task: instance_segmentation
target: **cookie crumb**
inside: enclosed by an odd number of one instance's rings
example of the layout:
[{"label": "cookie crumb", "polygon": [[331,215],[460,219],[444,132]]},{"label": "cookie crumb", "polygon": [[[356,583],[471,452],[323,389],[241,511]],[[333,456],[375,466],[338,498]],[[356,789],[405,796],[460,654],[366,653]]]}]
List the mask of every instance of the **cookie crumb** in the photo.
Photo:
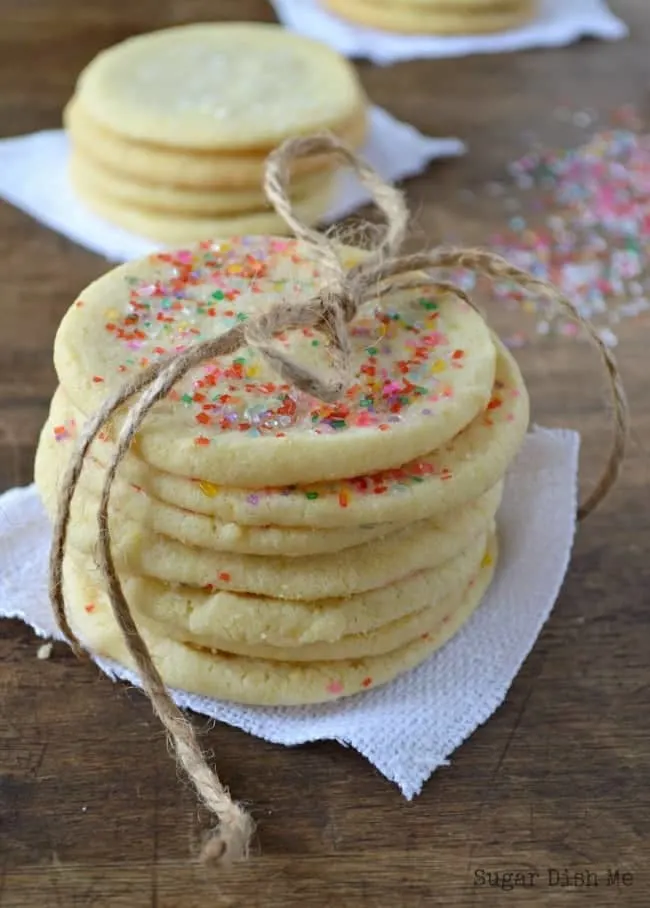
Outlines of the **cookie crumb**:
[{"label": "cookie crumb", "polygon": [[45,660],[49,659],[52,653],[53,648],[53,644],[51,641],[43,644],[38,648],[36,656],[40,660]]}]

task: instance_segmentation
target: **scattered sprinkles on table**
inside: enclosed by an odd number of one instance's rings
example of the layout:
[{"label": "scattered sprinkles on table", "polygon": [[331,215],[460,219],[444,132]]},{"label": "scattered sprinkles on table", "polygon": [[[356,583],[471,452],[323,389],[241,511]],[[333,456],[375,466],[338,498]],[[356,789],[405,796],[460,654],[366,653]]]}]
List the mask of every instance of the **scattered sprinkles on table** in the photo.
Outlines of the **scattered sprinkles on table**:
[{"label": "scattered sprinkles on table", "polygon": [[[259,356],[251,348],[242,348],[233,358],[223,357],[198,366],[169,395],[181,406],[196,429],[195,444],[208,445],[215,433],[232,432],[283,437],[288,427],[324,434],[338,433],[354,426],[389,431],[416,402],[424,416],[435,416],[435,403],[453,395],[449,372],[464,368],[467,351],[453,347],[446,334],[438,303],[430,294],[414,295],[395,309],[382,302],[365,308],[349,327],[357,360],[353,380],[341,401],[327,405],[277,379],[265,376]],[[160,267],[160,279],[148,282],[131,278],[126,307],[105,309],[106,339],[122,348],[118,372],[138,371],[160,358],[247,321],[256,295],[306,299],[318,292],[319,269],[299,255],[297,241],[273,238],[243,237],[220,243],[203,243],[198,249],[155,254],[150,260]],[[326,340],[311,328],[290,332],[295,354],[306,363],[319,356],[327,366]],[[276,278],[278,263],[307,267],[307,279]],[[288,346],[289,334],[280,334],[276,342]],[[104,382],[104,376],[95,375],[92,382]]]},{"label": "scattered sprinkles on table", "polygon": [[[510,165],[508,179],[488,184],[483,190],[502,206],[508,224],[488,241],[487,246],[513,263],[558,286],[578,308],[581,314],[595,324],[603,341],[612,348],[617,345],[616,327],[624,318],[647,317],[650,310],[650,274],[647,261],[650,248],[650,134],[643,134],[639,116],[632,106],[624,105],[615,112],[609,124],[572,149],[535,148]],[[528,299],[510,285],[497,286],[495,295],[509,306],[536,315],[536,336],[557,335],[573,338],[580,334],[576,324],[554,314],[543,301]],[[584,130],[593,129],[598,118],[595,111],[573,111],[565,105],[555,110],[555,118]],[[515,331],[506,340],[511,347],[522,346],[534,339],[524,331]],[[473,275],[454,276],[469,291],[475,286]],[[471,192],[462,193],[468,203],[476,198]]]}]

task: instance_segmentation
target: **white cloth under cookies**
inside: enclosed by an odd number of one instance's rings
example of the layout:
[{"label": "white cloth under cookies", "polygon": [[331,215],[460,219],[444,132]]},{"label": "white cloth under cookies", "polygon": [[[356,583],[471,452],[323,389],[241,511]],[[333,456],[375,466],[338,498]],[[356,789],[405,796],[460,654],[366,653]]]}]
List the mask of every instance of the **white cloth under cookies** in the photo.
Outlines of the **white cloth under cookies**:
[{"label": "white cloth under cookies", "polygon": [[409,59],[462,57],[476,54],[510,53],[533,48],[565,47],[586,37],[609,41],[622,39],[628,35],[627,25],[611,12],[605,0],[541,0],[540,12],[529,25],[498,34],[450,36],[397,35],[362,27],[342,20],[323,8],[317,0],[271,0],[281,22],[295,31],[327,43],[340,53],[352,58],[366,58],[381,67]]},{"label": "white cloth under cookies", "polygon": [[[69,182],[66,171],[70,149],[64,130],[48,130],[30,135],[0,140],[0,197],[12,204],[51,229],[112,262],[122,262],[141,257],[159,248],[155,244],[103,220],[88,210],[76,197]],[[465,152],[465,145],[456,138],[435,138],[424,136],[409,124],[398,121],[381,108],[371,106],[369,138],[362,154],[384,179],[394,183],[421,173],[432,160],[459,156]],[[347,216],[369,201],[369,195],[353,175],[345,172],[340,175],[334,202],[324,222],[329,224]]]},{"label": "white cloth under cookies", "polygon": [[[174,698],[180,706],[242,729],[258,737],[289,746],[316,740],[337,740],[358,750],[409,799],[417,795],[433,771],[449,762],[450,755],[499,708],[554,605],[568,567],[576,527],[577,479],[579,439],[574,432],[534,429],[509,472],[499,520],[500,560],[495,579],[479,610],[453,640],[421,666],[380,689],[317,707],[268,708],[244,707],[174,692]],[[20,618],[30,624],[41,637],[58,637],[47,598],[47,566],[50,526],[33,487],[12,490],[0,497],[0,616]],[[132,673],[102,660],[95,660],[107,675],[138,684]],[[49,662],[35,660],[35,671],[48,672]]]}]

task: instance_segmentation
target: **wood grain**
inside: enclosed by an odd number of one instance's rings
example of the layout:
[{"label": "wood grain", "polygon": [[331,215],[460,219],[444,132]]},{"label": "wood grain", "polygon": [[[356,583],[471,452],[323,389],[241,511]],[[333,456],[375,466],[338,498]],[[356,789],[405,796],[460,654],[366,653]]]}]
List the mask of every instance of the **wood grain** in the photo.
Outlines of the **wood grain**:
[{"label": "wood grain", "polygon": [[[425,906],[649,905],[650,901],[650,675],[649,469],[650,417],[647,404],[649,324],[647,320],[621,325],[619,355],[634,412],[634,437],[626,470],[617,491],[580,531],[571,568],[555,611],[499,712],[454,755],[450,767],[435,775],[410,805],[356,753],[330,742],[288,750],[250,738],[236,729],[195,722],[234,795],[253,804],[263,856],[249,866],[218,875],[191,864],[187,858],[203,827],[191,791],[179,780],[160,729],[142,695],[109,682],[58,646],[49,662],[36,660],[37,643],[29,630],[15,621],[0,624],[0,907],[203,908],[217,906],[395,908]],[[479,243],[498,224],[499,210],[489,199],[466,205],[458,193],[502,178],[504,165],[524,149],[531,130],[546,144],[566,142],[566,129],[551,113],[559,103],[606,111],[628,101],[647,109],[650,19],[646,0],[612,2],[633,28],[631,40],[613,44],[586,42],[565,50],[443,61],[419,61],[386,69],[359,66],[371,99],[427,132],[464,137],[472,150],[465,159],[432,167],[407,187],[421,242],[450,238]],[[31,481],[33,450],[55,383],[50,354],[57,324],[78,291],[107,268],[106,263],[40,226],[7,205],[0,203],[0,260],[3,264],[0,346],[0,488]],[[98,50],[124,37],[171,23],[213,18],[273,19],[270,7],[261,0],[143,0],[131,4],[109,0],[0,0],[0,135],[12,135],[57,125],[78,71]],[[577,427],[583,434],[582,468],[585,485],[596,475],[608,442],[607,408],[594,354],[580,344],[546,343],[519,352],[540,422]],[[477,869],[541,872],[536,887],[511,891],[474,885]],[[601,886],[578,889],[544,885],[547,868],[598,871]],[[608,868],[634,874],[632,885],[605,885]]]}]

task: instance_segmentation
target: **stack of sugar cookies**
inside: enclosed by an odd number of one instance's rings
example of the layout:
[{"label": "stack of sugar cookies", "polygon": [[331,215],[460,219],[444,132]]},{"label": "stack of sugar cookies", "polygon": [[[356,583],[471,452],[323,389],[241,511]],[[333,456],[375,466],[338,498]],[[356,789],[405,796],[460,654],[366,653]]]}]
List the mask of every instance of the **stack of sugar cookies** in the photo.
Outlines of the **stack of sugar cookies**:
[{"label": "stack of sugar cookies", "polygon": [[[497,552],[495,521],[506,471],[522,442],[528,423],[528,396],[516,363],[471,307],[451,293],[426,285],[385,294],[364,304],[350,324],[352,379],[339,402],[328,405],[282,381],[250,346],[195,368],[150,412],[120,468],[113,490],[109,523],[114,559],[133,614],[165,681],[172,687],[227,700],[264,705],[293,705],[327,701],[375,688],[420,663],[454,635],[478,606],[492,578]],[[49,513],[54,512],[63,473],[85,418],[149,363],[246,320],[264,303],[305,301],[316,294],[322,281],[312,246],[279,237],[240,237],[149,257],[113,270],[88,287],[63,318],[55,343],[55,363],[59,384],[37,452],[35,479]],[[112,613],[95,557],[99,495],[124,414],[118,414],[94,443],[74,498],[63,582],[70,624],[93,652],[132,665]],[[329,367],[328,345],[317,331],[304,327],[276,338],[298,363]],[[346,268],[361,260],[359,250],[339,247]]]},{"label": "stack of sugar cookies", "polygon": [[[264,161],[270,151],[288,137],[328,130],[357,150],[366,137],[367,100],[353,67],[335,52],[318,43],[290,33],[275,25],[255,23],[221,23],[181,26],[131,38],[99,54],[80,75],[73,97],[65,109],[64,120],[71,142],[70,176],[73,188],[90,209],[108,221],[164,245],[180,245],[211,237],[250,233],[283,233],[286,225],[269,206],[262,189]],[[328,209],[332,198],[336,168],[330,155],[299,161],[292,185],[294,207],[304,223],[315,224]]]},{"label": "stack of sugar cookies", "polygon": [[321,0],[324,6],[343,18],[362,25],[392,32],[411,34],[432,34],[447,35],[493,33],[521,26],[533,18],[538,6],[538,0]]}]

